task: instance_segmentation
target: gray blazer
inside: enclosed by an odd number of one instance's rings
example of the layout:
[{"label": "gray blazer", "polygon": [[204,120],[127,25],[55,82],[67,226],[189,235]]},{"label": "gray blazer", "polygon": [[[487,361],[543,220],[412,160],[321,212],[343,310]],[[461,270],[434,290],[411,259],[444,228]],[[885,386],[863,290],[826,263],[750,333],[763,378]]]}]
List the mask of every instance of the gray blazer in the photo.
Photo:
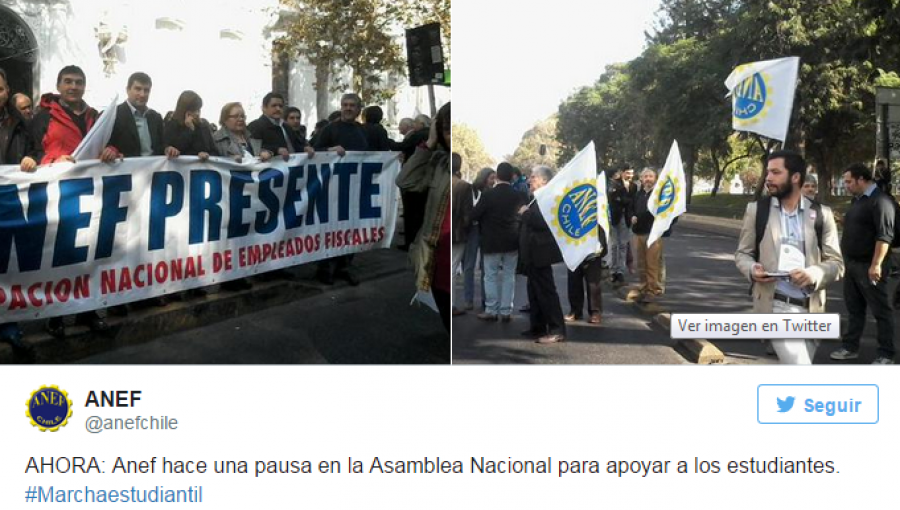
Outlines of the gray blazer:
[{"label": "gray blazer", "polygon": [[[768,235],[764,236],[760,245],[758,262],[753,256],[755,245],[755,226],[757,202],[752,202],[747,206],[735,259],[738,270],[753,284],[754,313],[772,313],[775,283],[754,283],[751,276],[753,264],[760,263],[767,270],[777,269],[779,251],[781,243],[781,222],[776,200],[772,199],[771,208],[767,227]],[[819,251],[814,225],[815,221],[815,213],[808,199],[803,198],[804,214],[803,218],[806,253],[806,270],[811,276],[815,286],[810,297],[810,313],[824,313],[826,297],[824,288],[830,283],[839,280],[844,272],[844,265],[841,253],[836,225],[832,211],[829,207],[822,205],[823,223],[823,251]]]},{"label": "gray blazer", "polygon": [[[243,152],[236,138],[227,128],[223,127],[214,133],[213,139],[220,154],[220,156],[232,158],[238,156],[242,156]],[[248,142],[253,155],[259,157],[262,143],[261,140],[250,138],[250,134],[247,130],[245,136]]]}]

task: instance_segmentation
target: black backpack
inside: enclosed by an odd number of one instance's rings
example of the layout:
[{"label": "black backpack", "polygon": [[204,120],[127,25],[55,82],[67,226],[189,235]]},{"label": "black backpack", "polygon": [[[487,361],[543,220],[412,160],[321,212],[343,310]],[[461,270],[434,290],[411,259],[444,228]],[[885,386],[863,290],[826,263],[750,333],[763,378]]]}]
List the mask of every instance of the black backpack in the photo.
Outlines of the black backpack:
[{"label": "black backpack", "polygon": [[[771,204],[771,197],[764,197],[757,201],[757,205],[755,223],[755,246],[754,257],[758,262],[759,258],[759,249],[768,224]],[[810,200],[812,209],[817,213],[814,221],[814,225],[819,251],[823,253],[823,237],[824,221],[822,213],[822,205],[818,202],[814,200]]]}]

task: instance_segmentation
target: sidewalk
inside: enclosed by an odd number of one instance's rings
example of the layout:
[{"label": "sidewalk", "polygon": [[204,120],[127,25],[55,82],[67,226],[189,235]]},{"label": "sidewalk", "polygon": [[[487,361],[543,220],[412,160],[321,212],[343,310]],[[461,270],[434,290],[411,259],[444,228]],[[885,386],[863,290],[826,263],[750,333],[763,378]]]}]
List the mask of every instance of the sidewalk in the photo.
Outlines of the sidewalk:
[{"label": "sidewalk", "polygon": [[[64,363],[127,346],[142,344],[162,336],[216,323],[294,301],[323,296],[325,292],[348,284],[339,280],[332,286],[321,284],[315,278],[316,263],[312,263],[294,267],[286,271],[290,277],[267,281],[252,277],[253,286],[250,290],[236,292],[220,291],[217,286],[208,287],[209,294],[203,297],[171,302],[163,307],[143,307],[139,305],[129,305],[130,311],[127,317],[106,316],[111,330],[103,334],[93,335],[86,327],[73,325],[67,320],[67,338],[55,339],[44,331],[44,320],[21,323],[26,334],[26,350],[17,352],[7,343],[0,344],[0,364],[23,363]],[[353,268],[362,285],[370,285],[383,278],[409,270],[406,260],[406,254],[395,249],[383,249],[357,254],[354,259]]]}]

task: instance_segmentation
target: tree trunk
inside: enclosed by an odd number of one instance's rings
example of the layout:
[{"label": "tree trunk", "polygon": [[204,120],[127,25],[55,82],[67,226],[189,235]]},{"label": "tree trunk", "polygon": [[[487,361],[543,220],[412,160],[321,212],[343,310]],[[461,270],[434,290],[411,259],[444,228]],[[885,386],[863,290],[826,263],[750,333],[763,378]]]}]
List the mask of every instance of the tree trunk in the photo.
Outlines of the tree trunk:
[{"label": "tree trunk", "polygon": [[762,196],[763,191],[765,187],[765,183],[767,171],[767,163],[769,154],[778,142],[774,140],[768,140],[768,142],[764,144],[761,137],[757,135],[756,139],[764,153],[761,158],[761,172],[757,187],[754,194],[755,200],[759,200]]},{"label": "tree trunk", "polygon": [[331,75],[329,65],[317,65],[315,73],[316,79],[315,87],[316,89],[316,107],[318,120],[326,119],[330,113],[329,108],[329,87]]},{"label": "tree trunk", "polygon": [[715,169],[714,182],[711,192],[711,197],[716,197],[719,189],[724,172],[725,168],[720,168],[720,163],[715,151],[710,152]]},{"label": "tree trunk", "polygon": [[687,145],[685,166],[686,174],[686,193],[687,205],[689,206],[691,203],[693,184],[694,167],[696,159],[696,148]]}]

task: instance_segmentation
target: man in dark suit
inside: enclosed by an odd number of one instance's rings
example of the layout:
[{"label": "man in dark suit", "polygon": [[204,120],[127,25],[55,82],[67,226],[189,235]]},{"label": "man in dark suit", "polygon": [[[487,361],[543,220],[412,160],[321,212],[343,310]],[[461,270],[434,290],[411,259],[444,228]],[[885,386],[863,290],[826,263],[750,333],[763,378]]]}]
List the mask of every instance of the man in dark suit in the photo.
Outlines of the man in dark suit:
[{"label": "man in dark suit", "polygon": [[484,267],[485,311],[477,317],[482,320],[495,321],[501,319],[505,322],[510,322],[514,298],[515,280],[515,271],[517,266],[519,243],[519,209],[524,203],[522,195],[511,187],[510,182],[513,177],[513,168],[509,163],[504,162],[497,167],[497,183],[494,187],[485,191],[472,212],[471,219],[479,223],[481,250],[483,254]]},{"label": "man in dark suit", "polygon": [[262,149],[281,156],[286,162],[292,153],[306,152],[311,157],[315,153],[307,141],[292,133],[291,129],[283,120],[283,115],[285,100],[282,94],[275,92],[270,92],[264,96],[262,108],[263,114],[257,119],[249,123],[247,127],[252,138],[260,140]]},{"label": "man in dark suit", "polygon": [[[122,157],[128,158],[166,155],[169,159],[177,157],[181,154],[175,147],[163,145],[163,120],[159,113],[147,106],[152,87],[152,80],[146,73],[136,72],[129,77],[126,89],[127,99],[117,107],[116,118],[108,145]],[[126,305],[119,305],[109,308],[110,313],[121,316],[127,315],[128,311]],[[157,306],[165,306],[167,302],[166,296],[158,296],[147,301]]]},{"label": "man in dark suit", "polygon": [[179,157],[179,151],[174,147],[164,147],[163,140],[163,121],[160,114],[147,106],[152,86],[152,81],[148,74],[137,72],[130,76],[127,83],[127,100],[117,107],[116,119],[108,145],[116,150],[121,157],[129,157],[156,156],[165,155],[170,158]]},{"label": "man in dark suit", "polygon": [[[522,333],[527,336],[536,337],[539,344],[550,344],[565,341],[565,322],[553,275],[552,264],[562,262],[563,258],[555,239],[538,207],[534,200],[530,205],[521,207],[523,227],[520,250],[521,261],[527,278],[527,288],[530,305],[530,329]],[[553,171],[547,166],[537,166],[532,171],[530,183],[532,194],[548,183],[553,178]]]}]

